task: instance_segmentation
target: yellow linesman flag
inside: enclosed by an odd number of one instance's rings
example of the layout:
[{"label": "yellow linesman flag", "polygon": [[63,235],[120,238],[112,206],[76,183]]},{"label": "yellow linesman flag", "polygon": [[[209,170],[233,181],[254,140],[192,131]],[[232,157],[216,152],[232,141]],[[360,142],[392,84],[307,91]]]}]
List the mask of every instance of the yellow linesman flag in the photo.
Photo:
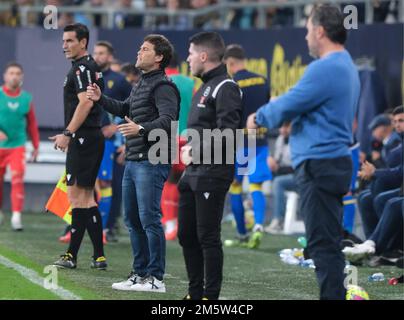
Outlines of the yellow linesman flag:
[{"label": "yellow linesman flag", "polygon": [[46,210],[51,212],[61,218],[69,224],[71,224],[72,216],[72,211],[71,206],[68,200],[67,191],[66,176],[66,172],[63,173],[50,197],[45,206]]}]

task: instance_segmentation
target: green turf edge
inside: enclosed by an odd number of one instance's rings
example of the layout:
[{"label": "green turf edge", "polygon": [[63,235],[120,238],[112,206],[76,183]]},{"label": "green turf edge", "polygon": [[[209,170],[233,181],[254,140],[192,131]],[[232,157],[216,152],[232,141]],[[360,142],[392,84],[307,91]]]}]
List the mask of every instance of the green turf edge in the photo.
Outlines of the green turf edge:
[{"label": "green turf edge", "polygon": [[[59,284],[64,288],[72,292],[77,295],[82,299],[87,300],[98,300],[103,299],[98,295],[94,293],[94,292],[81,287],[77,285],[73,282],[65,278],[62,273],[58,272],[58,278]],[[20,253],[16,254],[16,253],[6,248],[0,244],[0,254],[16,263],[20,264],[35,271],[40,275],[43,275],[43,268],[45,267],[39,265]]]},{"label": "green turf edge", "polygon": [[60,300],[59,296],[37,284],[32,282],[24,277],[17,271],[4,265],[0,264],[0,279],[6,279],[9,281],[0,281],[0,300],[29,300],[34,297],[36,301],[37,300]]}]

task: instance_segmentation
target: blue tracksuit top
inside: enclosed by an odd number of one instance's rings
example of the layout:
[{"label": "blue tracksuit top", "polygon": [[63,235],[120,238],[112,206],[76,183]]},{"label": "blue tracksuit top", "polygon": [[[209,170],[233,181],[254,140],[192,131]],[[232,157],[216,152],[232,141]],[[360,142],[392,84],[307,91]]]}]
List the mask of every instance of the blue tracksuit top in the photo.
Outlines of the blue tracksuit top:
[{"label": "blue tracksuit top", "polygon": [[329,159],[351,155],[349,148],[353,141],[352,127],[357,108],[360,91],[360,82],[357,70],[348,51],[344,50],[331,53],[309,64],[299,82],[285,94],[261,107],[257,112],[256,121],[260,126],[275,128],[281,126],[284,121],[292,121],[292,130],[290,138],[290,142],[292,163],[294,168],[304,161],[310,159]]}]

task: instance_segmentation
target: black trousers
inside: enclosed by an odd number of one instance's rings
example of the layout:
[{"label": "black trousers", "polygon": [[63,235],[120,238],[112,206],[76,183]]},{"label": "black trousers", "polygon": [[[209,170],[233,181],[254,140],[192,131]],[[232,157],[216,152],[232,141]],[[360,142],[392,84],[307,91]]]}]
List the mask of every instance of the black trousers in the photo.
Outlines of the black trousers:
[{"label": "black trousers", "polygon": [[349,190],[350,181],[352,173],[352,162],[350,157],[340,157],[342,158],[315,160],[306,160],[297,167],[295,175],[297,185],[300,197],[300,209],[303,216],[306,230],[307,244],[308,253],[313,260],[316,267],[316,273],[320,289],[320,299],[345,300],[346,290],[344,286],[344,276],[345,259],[340,247],[343,233],[342,225],[343,211],[343,203],[342,198]]},{"label": "black trousers", "polygon": [[[178,234],[179,242],[183,249],[184,258],[189,281],[189,287],[188,292],[192,299],[201,299],[205,297],[211,300],[215,300],[219,298],[222,280],[223,268],[223,254],[221,238],[221,223],[223,212],[225,196],[229,187],[230,183],[226,183],[226,187],[220,188],[213,191],[193,191],[189,183],[182,179],[178,186],[180,193],[178,220]],[[215,185],[213,180],[211,186]],[[220,185],[218,181],[216,185]]]}]

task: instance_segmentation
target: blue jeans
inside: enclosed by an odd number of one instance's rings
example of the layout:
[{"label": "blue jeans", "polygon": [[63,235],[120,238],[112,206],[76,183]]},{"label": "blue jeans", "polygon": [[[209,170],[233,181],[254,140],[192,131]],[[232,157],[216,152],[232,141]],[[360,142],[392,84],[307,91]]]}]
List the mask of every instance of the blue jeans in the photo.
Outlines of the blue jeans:
[{"label": "blue jeans", "polygon": [[147,276],[151,275],[162,281],[165,271],[165,255],[166,247],[164,230],[160,220],[162,216],[160,206],[162,190],[170,169],[170,165],[166,165],[160,164],[154,165],[147,161],[127,161],[122,183],[122,189],[125,223],[129,230],[130,239],[134,258],[133,267],[133,271],[141,276]]},{"label": "blue jeans", "polygon": [[294,178],[294,174],[288,174],[284,175],[276,176],[273,182],[274,209],[273,218],[281,220],[284,218],[285,210],[286,206],[286,202],[285,191],[294,191],[297,189],[296,184]]}]

